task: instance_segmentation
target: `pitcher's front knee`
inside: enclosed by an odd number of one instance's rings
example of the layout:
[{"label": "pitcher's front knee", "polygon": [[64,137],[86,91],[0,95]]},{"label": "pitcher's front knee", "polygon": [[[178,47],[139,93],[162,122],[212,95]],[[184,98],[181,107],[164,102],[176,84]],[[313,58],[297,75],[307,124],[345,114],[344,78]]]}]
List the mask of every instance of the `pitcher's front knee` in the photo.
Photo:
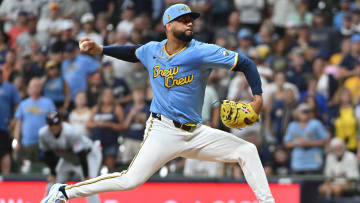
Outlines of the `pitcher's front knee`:
[{"label": "pitcher's front knee", "polygon": [[254,143],[247,142],[244,148],[244,150],[245,150],[247,154],[258,154],[258,151],[256,145],[252,144]]},{"label": "pitcher's front knee", "polygon": [[252,158],[258,156],[258,152],[257,148],[253,143],[247,142],[244,144],[237,148],[236,152],[236,156],[240,158],[240,160],[244,161],[254,159]]}]

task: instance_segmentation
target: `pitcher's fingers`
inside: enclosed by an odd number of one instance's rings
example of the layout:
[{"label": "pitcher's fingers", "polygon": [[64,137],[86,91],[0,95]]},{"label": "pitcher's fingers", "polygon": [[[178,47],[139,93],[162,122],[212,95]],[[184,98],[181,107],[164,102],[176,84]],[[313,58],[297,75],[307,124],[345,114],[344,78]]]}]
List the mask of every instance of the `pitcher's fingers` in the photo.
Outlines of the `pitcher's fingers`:
[{"label": "pitcher's fingers", "polygon": [[81,39],[80,40],[79,42],[81,43],[86,41],[90,41],[91,39],[87,37],[85,37]]}]

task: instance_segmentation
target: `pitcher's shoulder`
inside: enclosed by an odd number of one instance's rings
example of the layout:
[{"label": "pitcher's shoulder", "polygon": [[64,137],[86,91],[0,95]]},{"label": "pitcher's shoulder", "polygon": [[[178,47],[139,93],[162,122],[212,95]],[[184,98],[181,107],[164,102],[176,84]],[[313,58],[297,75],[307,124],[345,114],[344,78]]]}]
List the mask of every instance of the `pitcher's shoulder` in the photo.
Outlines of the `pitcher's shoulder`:
[{"label": "pitcher's shoulder", "polygon": [[213,49],[216,48],[214,49],[222,48],[217,45],[203,42],[195,40],[196,39],[194,39],[190,42],[189,47],[191,47],[195,49],[199,49],[204,50]]},{"label": "pitcher's shoulder", "polygon": [[160,48],[165,44],[166,40],[162,40],[164,41],[152,41],[145,43],[147,44],[141,45],[147,48]]}]

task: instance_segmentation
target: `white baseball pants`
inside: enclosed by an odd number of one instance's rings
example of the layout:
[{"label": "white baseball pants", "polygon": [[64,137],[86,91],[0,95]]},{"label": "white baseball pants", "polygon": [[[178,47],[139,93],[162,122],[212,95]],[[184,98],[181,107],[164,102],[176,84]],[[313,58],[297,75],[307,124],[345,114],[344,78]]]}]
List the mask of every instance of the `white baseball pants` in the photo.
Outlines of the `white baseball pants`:
[{"label": "white baseball pants", "polygon": [[80,197],[85,197],[103,192],[122,190],[130,190],[140,185],[150,178],[159,168],[169,161],[177,157],[181,157],[195,159],[210,161],[229,162],[237,162],[241,167],[248,183],[258,199],[260,203],[271,203],[275,202],[273,198],[255,145],[239,138],[229,133],[200,124],[193,132],[188,132],[173,126],[173,121],[161,115],[161,121],[155,118],[150,117],[147,122],[145,131],[144,140],[138,153],[135,157],[127,170],[120,173],[116,173],[108,174],[72,185],[65,187],[66,193],[70,199]]}]

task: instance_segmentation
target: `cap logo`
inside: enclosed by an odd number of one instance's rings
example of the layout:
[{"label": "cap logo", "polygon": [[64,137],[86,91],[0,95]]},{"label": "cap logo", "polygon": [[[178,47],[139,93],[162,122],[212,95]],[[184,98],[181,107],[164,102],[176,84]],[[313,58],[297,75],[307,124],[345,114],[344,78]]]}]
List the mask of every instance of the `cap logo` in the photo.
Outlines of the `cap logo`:
[{"label": "cap logo", "polygon": [[169,22],[171,19],[170,15],[167,15],[169,16],[167,17]]},{"label": "cap logo", "polygon": [[183,10],[184,11],[190,11],[190,8],[186,6],[185,6],[178,8],[178,10],[179,12]]}]

